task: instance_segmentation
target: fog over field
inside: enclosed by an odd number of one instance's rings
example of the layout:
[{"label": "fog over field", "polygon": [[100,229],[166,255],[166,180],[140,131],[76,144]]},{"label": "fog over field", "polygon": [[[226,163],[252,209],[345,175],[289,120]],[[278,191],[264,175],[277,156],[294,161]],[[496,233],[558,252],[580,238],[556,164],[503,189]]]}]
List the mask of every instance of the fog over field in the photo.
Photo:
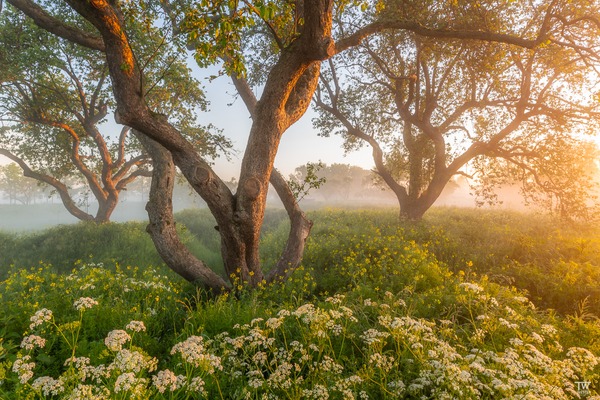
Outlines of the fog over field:
[{"label": "fog over field", "polygon": [[[29,204],[21,197],[10,200],[6,194],[0,191],[0,231],[20,233],[48,228],[56,225],[76,223],[80,221],[70,214],[62,204],[57,196],[41,193],[28,200]],[[348,185],[341,187],[331,180],[318,189],[313,189],[301,201],[301,206],[306,210],[329,208],[349,208],[353,209],[370,208],[397,208],[398,204],[392,193],[378,186],[366,185]],[[145,207],[148,196],[147,192],[148,182],[144,191],[132,190],[124,193],[110,220],[116,222],[135,221],[148,221]],[[465,183],[450,185],[442,194],[434,206],[464,207],[469,208],[476,207],[476,199],[471,190]],[[487,205],[483,208],[509,209],[523,211],[533,210],[525,206],[516,186],[498,190],[498,204],[491,206]],[[199,196],[191,193],[188,188],[181,185],[176,188],[173,205],[175,212],[186,209],[205,208],[206,205]],[[93,214],[97,208],[97,203],[82,197],[79,201],[85,211]],[[268,208],[284,208],[271,187],[268,203]]]}]

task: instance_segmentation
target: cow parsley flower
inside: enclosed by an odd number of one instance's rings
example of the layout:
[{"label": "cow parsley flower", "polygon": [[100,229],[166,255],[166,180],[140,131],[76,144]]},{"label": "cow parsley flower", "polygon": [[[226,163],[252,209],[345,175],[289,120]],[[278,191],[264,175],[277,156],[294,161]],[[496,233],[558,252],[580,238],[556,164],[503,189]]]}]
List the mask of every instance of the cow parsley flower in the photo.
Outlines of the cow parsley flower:
[{"label": "cow parsley flower", "polygon": [[206,392],[204,388],[205,383],[203,379],[200,377],[194,377],[189,384],[188,387],[187,391],[190,392],[194,392],[198,393],[202,395],[206,394]]},{"label": "cow parsley flower", "polygon": [[36,366],[35,362],[31,362],[31,357],[28,355],[26,355],[21,358],[19,358],[13,363],[12,370],[14,372],[18,375],[20,383],[23,384],[27,383],[33,376],[33,370]]},{"label": "cow parsley flower", "polygon": [[109,332],[104,342],[108,349],[112,351],[120,351],[125,343],[131,339],[130,335],[126,331],[122,330],[114,330]]},{"label": "cow parsley flower", "polygon": [[168,390],[172,392],[182,387],[185,381],[185,377],[181,375],[177,376],[170,370],[166,369],[166,370],[159,371],[156,375],[152,377],[152,381],[154,385],[161,394]]},{"label": "cow parsley flower", "polygon": [[45,396],[55,396],[64,391],[64,387],[63,383],[59,378],[58,380],[48,376],[44,376],[38,378],[34,380],[32,384],[32,388],[37,391],[42,393]]},{"label": "cow parsley flower", "polygon": [[468,282],[464,282],[458,285],[466,291],[474,293],[479,293],[483,291],[483,288],[480,286],[474,283]]},{"label": "cow parsley flower", "polygon": [[53,315],[52,311],[48,309],[44,308],[43,309],[36,311],[34,315],[30,318],[31,324],[29,325],[29,329],[32,330],[36,327],[42,324],[51,320]]},{"label": "cow parsley flower", "polygon": [[20,347],[25,349],[26,350],[32,350],[37,347],[42,348],[44,347],[46,343],[45,339],[39,336],[35,335],[31,335],[24,337],[20,345]]},{"label": "cow parsley flower", "polygon": [[115,384],[114,391],[115,393],[124,392],[130,392],[132,396],[130,397],[139,397],[143,393],[144,389],[147,385],[148,379],[146,378],[140,378],[136,377],[135,373],[131,372],[127,372],[118,376]]},{"label": "cow parsley flower", "polygon": [[203,338],[199,336],[190,336],[185,341],[178,343],[172,348],[171,353],[172,355],[178,353],[180,354],[184,361],[197,367],[201,367],[211,374],[217,369],[222,370],[221,359],[222,358],[206,353],[203,343]]},{"label": "cow parsley flower", "polygon": [[128,323],[125,328],[127,330],[135,332],[139,332],[146,331],[146,329],[145,325],[143,321],[137,321],[133,320]]},{"label": "cow parsley flower", "polygon": [[81,297],[73,303],[73,305],[78,311],[82,311],[86,309],[90,309],[95,306],[99,304],[95,299],[88,297]]}]

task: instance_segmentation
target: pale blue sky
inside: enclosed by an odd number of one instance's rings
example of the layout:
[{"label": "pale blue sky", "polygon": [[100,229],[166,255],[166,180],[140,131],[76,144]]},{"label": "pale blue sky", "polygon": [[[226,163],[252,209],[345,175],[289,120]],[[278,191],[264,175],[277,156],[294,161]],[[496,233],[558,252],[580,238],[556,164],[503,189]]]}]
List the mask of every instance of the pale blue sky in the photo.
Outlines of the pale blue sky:
[{"label": "pale blue sky", "polygon": [[[374,166],[370,148],[365,148],[359,151],[351,153],[345,156],[342,147],[342,138],[335,136],[327,138],[319,137],[312,126],[311,119],[313,114],[310,109],[299,122],[293,126],[283,135],[276,161],[274,166],[286,175],[293,172],[294,168],[307,162],[315,162],[320,160],[327,164],[336,163],[343,163],[356,165],[369,170]],[[211,103],[211,111],[200,118],[203,123],[210,122],[224,130],[224,134],[234,142],[234,146],[239,152],[238,156],[228,162],[224,159],[216,159],[215,168],[217,173],[226,179],[239,175],[239,166],[247,140],[251,124],[249,115],[241,99],[234,100],[235,89],[227,77],[222,77],[206,85],[207,95]],[[228,106],[232,101],[234,105]]]}]

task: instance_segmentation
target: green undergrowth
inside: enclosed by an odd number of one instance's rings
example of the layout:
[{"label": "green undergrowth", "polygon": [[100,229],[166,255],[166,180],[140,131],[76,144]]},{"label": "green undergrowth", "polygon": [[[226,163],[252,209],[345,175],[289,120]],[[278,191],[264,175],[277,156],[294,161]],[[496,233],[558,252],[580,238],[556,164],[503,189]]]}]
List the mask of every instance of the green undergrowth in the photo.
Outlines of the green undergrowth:
[{"label": "green undergrowth", "polygon": [[[543,265],[573,265],[573,271],[548,268],[543,276],[530,273],[528,279],[543,289],[549,282],[567,291],[566,276],[582,273],[585,264],[595,273],[595,229],[564,226],[539,217],[446,209],[436,210],[419,224],[397,224],[394,211],[318,211],[310,215],[315,222],[302,265],[287,283],[251,291],[244,288],[216,298],[183,281],[161,265],[79,261],[66,274],[47,264],[26,268],[10,267],[0,289],[0,399],[399,399],[426,398],[495,399],[499,398],[546,399],[593,398],[600,389],[600,325],[595,315],[593,291],[542,300],[560,306],[550,310],[519,289],[519,268],[543,271]],[[276,261],[287,227],[281,214],[273,217],[263,232],[263,257],[266,265]],[[184,215],[189,226],[183,231],[204,246],[211,248],[211,221],[194,221],[195,212]],[[570,248],[584,238],[589,247],[575,255]]]}]

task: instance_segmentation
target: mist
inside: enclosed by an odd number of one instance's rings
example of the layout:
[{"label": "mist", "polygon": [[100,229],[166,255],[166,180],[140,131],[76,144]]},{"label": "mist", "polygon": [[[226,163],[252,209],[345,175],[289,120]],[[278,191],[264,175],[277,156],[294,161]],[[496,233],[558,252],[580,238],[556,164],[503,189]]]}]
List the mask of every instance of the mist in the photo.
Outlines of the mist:
[{"label": "mist", "polygon": [[[398,203],[393,193],[375,182],[371,171],[345,164],[336,164],[353,172],[343,176],[328,176],[319,188],[312,188],[300,199],[300,205],[305,211],[327,208],[345,208],[350,209],[373,208],[398,208]],[[20,196],[14,193],[9,196],[7,191],[0,191],[0,231],[11,233],[27,233],[52,227],[58,225],[79,223],[78,219],[71,215],[62,204],[58,196],[48,191],[40,190],[35,194],[25,193]],[[148,221],[145,206],[148,198],[149,178],[138,182],[120,196],[119,203],[111,217],[112,222],[141,221]],[[449,207],[476,208],[476,199],[467,181],[462,178],[448,184],[434,205]],[[494,205],[485,204],[484,208],[509,209],[523,211],[532,210],[525,205],[517,186],[508,186],[497,190],[498,200]],[[175,187],[173,198],[174,211],[206,207],[204,201],[186,184],[179,182]],[[82,191],[74,195],[80,206],[87,212],[94,214],[98,206],[89,195]],[[283,207],[274,189],[270,188],[266,207],[275,209]],[[235,191],[235,180],[229,184]]]}]

